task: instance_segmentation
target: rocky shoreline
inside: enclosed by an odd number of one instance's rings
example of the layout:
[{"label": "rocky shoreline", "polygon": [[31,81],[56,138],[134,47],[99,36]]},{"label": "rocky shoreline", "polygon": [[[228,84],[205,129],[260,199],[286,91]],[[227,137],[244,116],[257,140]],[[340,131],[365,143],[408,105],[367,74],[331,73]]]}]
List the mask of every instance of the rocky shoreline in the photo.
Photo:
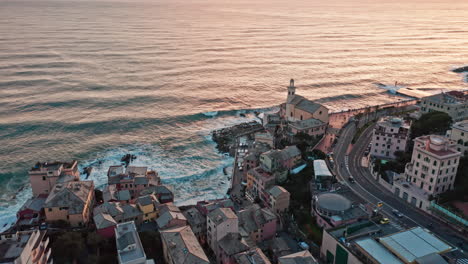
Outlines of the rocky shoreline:
[{"label": "rocky shoreline", "polygon": [[212,132],[212,137],[213,141],[218,145],[216,147],[220,153],[229,153],[229,155],[234,156],[236,144],[236,138],[240,136],[252,133],[263,130],[263,126],[259,123],[255,121],[250,121],[252,122],[247,122],[243,123],[230,127],[220,129]]}]

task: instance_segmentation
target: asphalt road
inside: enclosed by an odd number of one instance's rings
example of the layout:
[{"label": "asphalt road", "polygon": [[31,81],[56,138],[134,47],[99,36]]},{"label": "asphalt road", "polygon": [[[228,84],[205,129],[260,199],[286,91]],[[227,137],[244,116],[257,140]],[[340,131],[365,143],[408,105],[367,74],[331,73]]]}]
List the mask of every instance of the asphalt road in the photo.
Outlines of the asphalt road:
[{"label": "asphalt road", "polygon": [[[375,205],[381,200],[384,204],[381,211],[390,219],[392,225],[404,227],[408,228],[418,226],[424,227],[443,239],[455,248],[457,247],[464,250],[468,250],[468,240],[460,233],[428,214],[412,206],[394,195],[382,186],[373,178],[368,169],[361,166],[361,162],[364,152],[371,140],[372,126],[365,130],[355,144],[348,157],[346,152],[356,131],[356,125],[352,122],[342,129],[341,134],[334,149],[334,158],[337,165],[335,169],[338,179],[344,181],[355,193],[368,202]],[[396,217],[392,212],[394,208],[405,215],[401,218]],[[350,183],[348,178],[352,175],[356,183]]]}]

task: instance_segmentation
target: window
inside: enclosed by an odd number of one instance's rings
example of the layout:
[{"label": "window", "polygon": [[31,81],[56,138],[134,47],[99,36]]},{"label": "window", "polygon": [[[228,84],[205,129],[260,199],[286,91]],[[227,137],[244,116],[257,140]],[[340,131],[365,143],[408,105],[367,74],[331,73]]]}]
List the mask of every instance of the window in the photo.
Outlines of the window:
[{"label": "window", "polygon": [[430,182],[432,183],[433,182],[433,178],[430,178]]},{"label": "window", "polygon": [[450,166],[451,164],[451,160],[448,160],[448,164],[446,165]]},{"label": "window", "polygon": [[434,169],[432,170],[432,174],[435,174],[436,173]]},{"label": "window", "polygon": [[419,155],[418,153],[417,158],[420,159],[421,157],[420,153]]},{"label": "window", "polygon": [[48,211],[51,212],[52,212],[52,208],[48,208]]},{"label": "window", "polygon": [[46,180],[46,176],[42,176],[42,180],[45,181]]},{"label": "window", "polygon": [[430,192],[432,190],[432,186],[430,186],[428,188]]},{"label": "window", "polygon": [[421,178],[425,179],[426,176],[423,172],[421,175]]},{"label": "window", "polygon": [[433,165],[436,166],[437,166],[437,162],[438,161],[434,160]]},{"label": "window", "polygon": [[416,167],[419,167],[419,162],[416,162]]},{"label": "window", "polygon": [[377,138],[375,139],[379,140],[381,138],[377,136]]},{"label": "window", "polygon": [[290,111],[290,117],[294,116],[293,115],[292,111],[291,113]]}]

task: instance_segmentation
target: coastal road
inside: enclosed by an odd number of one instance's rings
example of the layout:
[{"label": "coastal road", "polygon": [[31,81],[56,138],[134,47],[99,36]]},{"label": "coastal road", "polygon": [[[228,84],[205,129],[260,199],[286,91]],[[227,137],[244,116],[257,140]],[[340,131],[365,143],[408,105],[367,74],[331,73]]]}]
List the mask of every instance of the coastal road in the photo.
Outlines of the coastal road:
[{"label": "coastal road", "polygon": [[[361,161],[363,154],[371,139],[372,126],[365,130],[355,144],[348,156],[347,151],[356,130],[356,124],[352,122],[342,129],[340,136],[334,150],[335,161],[337,165],[335,168],[338,179],[344,181],[352,190],[352,191],[371,204],[375,205],[381,200],[384,204],[382,210],[390,219],[392,225],[410,228],[410,227],[421,226],[430,230],[449,243],[454,247],[462,248],[468,251],[468,242],[460,234],[430,215],[419,210],[394,195],[375,181],[368,169],[361,166]],[[392,209],[396,209],[406,216],[399,218],[392,214]],[[355,183],[349,183],[349,176],[353,176]]]}]

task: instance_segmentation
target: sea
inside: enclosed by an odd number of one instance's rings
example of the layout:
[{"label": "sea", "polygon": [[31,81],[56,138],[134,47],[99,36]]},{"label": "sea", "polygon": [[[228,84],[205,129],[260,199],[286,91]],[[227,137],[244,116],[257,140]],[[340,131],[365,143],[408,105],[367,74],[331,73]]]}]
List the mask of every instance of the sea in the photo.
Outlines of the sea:
[{"label": "sea", "polygon": [[290,78],[294,78],[298,94],[320,102],[335,111],[403,100],[401,96],[391,95],[382,87],[395,85],[430,91],[466,89],[467,73],[455,74],[451,69],[468,63],[468,1],[462,0],[288,0],[242,0],[236,1],[214,0],[0,0],[0,230],[15,221],[15,213],[31,195],[27,172],[37,161],[78,160],[81,168],[93,167],[90,177],[99,189],[105,187],[107,170],[110,165],[118,165],[122,156],[128,153],[138,156],[132,164],[157,170],[163,180],[174,191],[178,205],[194,203],[199,200],[225,197],[230,182],[223,169],[232,165],[233,159],[217,152],[210,135],[212,130],[257,119],[253,112],[269,111],[285,100]]}]

